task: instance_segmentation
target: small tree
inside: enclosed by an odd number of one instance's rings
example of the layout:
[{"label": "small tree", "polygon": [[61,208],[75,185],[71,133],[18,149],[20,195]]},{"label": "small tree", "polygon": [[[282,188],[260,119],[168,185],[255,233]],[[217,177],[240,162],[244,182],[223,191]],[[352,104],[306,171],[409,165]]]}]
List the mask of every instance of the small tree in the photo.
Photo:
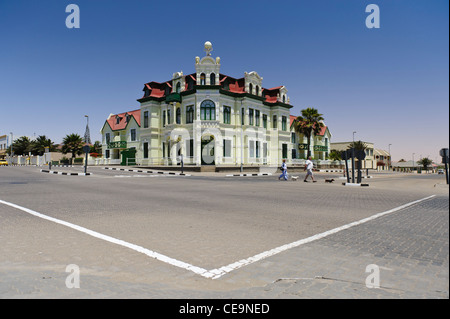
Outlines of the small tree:
[{"label": "small tree", "polygon": [[[31,150],[31,142],[29,138],[25,136],[22,136],[15,140],[12,145],[12,152],[16,155],[27,155]],[[8,152],[9,156],[10,149],[8,148],[7,152]]]},{"label": "small tree", "polygon": [[91,153],[95,153],[102,154],[102,146],[100,141],[95,141],[93,145],[91,145],[90,151]]},{"label": "small tree", "polygon": [[45,148],[47,148],[48,147],[50,152],[55,151],[55,146],[53,142],[48,138],[44,135],[39,135],[35,140],[31,141],[31,143],[30,148],[33,155],[41,155],[45,152]]},{"label": "small tree", "polygon": [[432,162],[432,160],[428,158],[423,158],[418,161],[418,164],[422,165],[427,172],[428,172],[428,167],[431,166]]},{"label": "small tree", "polygon": [[64,154],[71,153],[72,157],[71,158],[71,164],[73,164],[74,159],[76,155],[80,155],[83,153],[82,148],[84,144],[83,140],[80,135],[76,134],[69,134],[63,139],[62,146],[62,153]]}]

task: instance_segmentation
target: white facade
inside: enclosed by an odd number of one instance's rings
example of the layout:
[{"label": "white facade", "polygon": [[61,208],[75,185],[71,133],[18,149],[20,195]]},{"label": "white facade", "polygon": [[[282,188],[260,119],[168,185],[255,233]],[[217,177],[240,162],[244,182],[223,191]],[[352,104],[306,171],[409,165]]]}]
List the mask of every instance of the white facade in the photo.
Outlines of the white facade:
[{"label": "white facade", "polygon": [[[174,72],[171,80],[163,83],[151,82],[145,84],[143,97],[139,99],[140,109],[139,143],[136,149],[136,162],[140,165],[177,165],[183,159],[185,165],[246,166],[259,166],[263,165],[278,166],[284,158],[291,163],[293,153],[291,149],[299,147],[298,140],[293,140],[290,122],[290,110],[293,106],[289,104],[287,89],[283,86],[270,89],[263,88],[263,78],[256,72],[244,72],[244,77],[237,79],[220,73],[220,58],[212,58],[210,54],[211,48],[205,44],[207,55],[201,59],[195,57],[195,73],[185,75],[181,72]],[[104,153],[107,148],[105,134],[110,132],[105,127],[102,131],[104,139]],[[119,140],[123,140],[122,134],[115,133]]]}]

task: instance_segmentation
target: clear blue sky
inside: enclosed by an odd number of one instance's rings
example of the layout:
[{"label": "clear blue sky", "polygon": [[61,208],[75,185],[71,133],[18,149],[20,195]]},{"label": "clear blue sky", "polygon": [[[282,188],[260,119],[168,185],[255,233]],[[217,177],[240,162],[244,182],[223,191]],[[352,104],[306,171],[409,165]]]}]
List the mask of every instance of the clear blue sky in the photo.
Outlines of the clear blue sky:
[{"label": "clear blue sky", "polygon": [[[16,136],[46,135],[58,144],[66,134],[77,133],[83,136],[86,123],[85,114],[89,115],[91,139],[100,140],[100,130],[109,114],[122,112],[139,108],[138,100],[145,82],[170,80],[173,73],[181,70],[186,74],[195,72],[194,57],[204,55],[203,47],[204,41],[211,41],[214,49],[212,56],[221,56],[221,73],[241,78],[245,72],[256,71],[263,77],[263,86],[267,88],[283,85],[287,87],[294,115],[307,107],[315,107],[323,114],[332,134],[332,142],[350,141],[354,130],[356,139],[375,143],[376,148],[387,149],[390,143],[393,160],[412,159],[412,153],[440,160],[438,151],[449,144],[449,0],[418,1],[404,0],[226,1],[58,0],[35,1],[23,0],[0,0],[0,135],[12,133]],[[80,29],[66,29],[66,5],[76,3],[80,9]],[[367,29],[365,7],[372,3],[380,7],[380,29]]]}]

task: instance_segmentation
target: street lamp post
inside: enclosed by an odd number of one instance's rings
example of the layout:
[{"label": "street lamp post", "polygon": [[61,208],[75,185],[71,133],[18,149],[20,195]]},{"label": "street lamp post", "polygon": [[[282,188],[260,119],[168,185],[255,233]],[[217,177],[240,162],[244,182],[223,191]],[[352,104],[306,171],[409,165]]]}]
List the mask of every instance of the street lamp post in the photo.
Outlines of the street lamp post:
[{"label": "street lamp post", "polygon": [[84,173],[87,174],[88,154],[90,150],[89,144],[91,144],[90,138],[89,125],[89,116],[87,115],[84,116],[87,118],[87,122],[85,134],[84,138],[85,140],[85,145],[83,148],[83,149],[85,153],[85,158]]},{"label": "street lamp post", "polygon": [[354,136],[356,132],[357,131],[353,131],[353,137],[352,154],[352,183],[355,183],[355,168],[354,170],[355,162],[354,158],[355,156],[354,150],[355,146],[355,141]]},{"label": "street lamp post", "polygon": [[12,152],[13,136],[13,132],[10,132],[11,137],[10,142],[10,155],[9,153],[10,161],[10,165],[14,164],[12,162]]}]

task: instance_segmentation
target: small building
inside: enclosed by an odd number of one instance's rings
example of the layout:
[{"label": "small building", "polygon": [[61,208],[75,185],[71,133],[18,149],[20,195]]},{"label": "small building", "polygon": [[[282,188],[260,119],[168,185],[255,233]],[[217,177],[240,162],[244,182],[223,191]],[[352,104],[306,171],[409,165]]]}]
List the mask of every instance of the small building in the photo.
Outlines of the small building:
[{"label": "small building", "polygon": [[[370,142],[362,142],[366,144],[365,154],[366,154],[365,158],[361,164],[361,169],[368,169],[387,170],[389,169],[390,159],[389,152],[384,150],[375,148],[374,143]],[[341,152],[347,150],[353,142],[332,142],[331,145],[331,150],[335,150]],[[352,161],[349,161],[350,166]]]},{"label": "small building", "polygon": [[103,157],[108,164],[124,164],[122,165],[136,164],[136,152],[140,147],[140,143],[141,111],[140,109],[118,114],[110,114],[103,126],[101,131],[103,142],[102,140]]},{"label": "small building", "polygon": [[10,146],[9,140],[7,135],[1,135],[0,138],[0,159],[2,159],[6,158],[7,154],[7,151]]}]

